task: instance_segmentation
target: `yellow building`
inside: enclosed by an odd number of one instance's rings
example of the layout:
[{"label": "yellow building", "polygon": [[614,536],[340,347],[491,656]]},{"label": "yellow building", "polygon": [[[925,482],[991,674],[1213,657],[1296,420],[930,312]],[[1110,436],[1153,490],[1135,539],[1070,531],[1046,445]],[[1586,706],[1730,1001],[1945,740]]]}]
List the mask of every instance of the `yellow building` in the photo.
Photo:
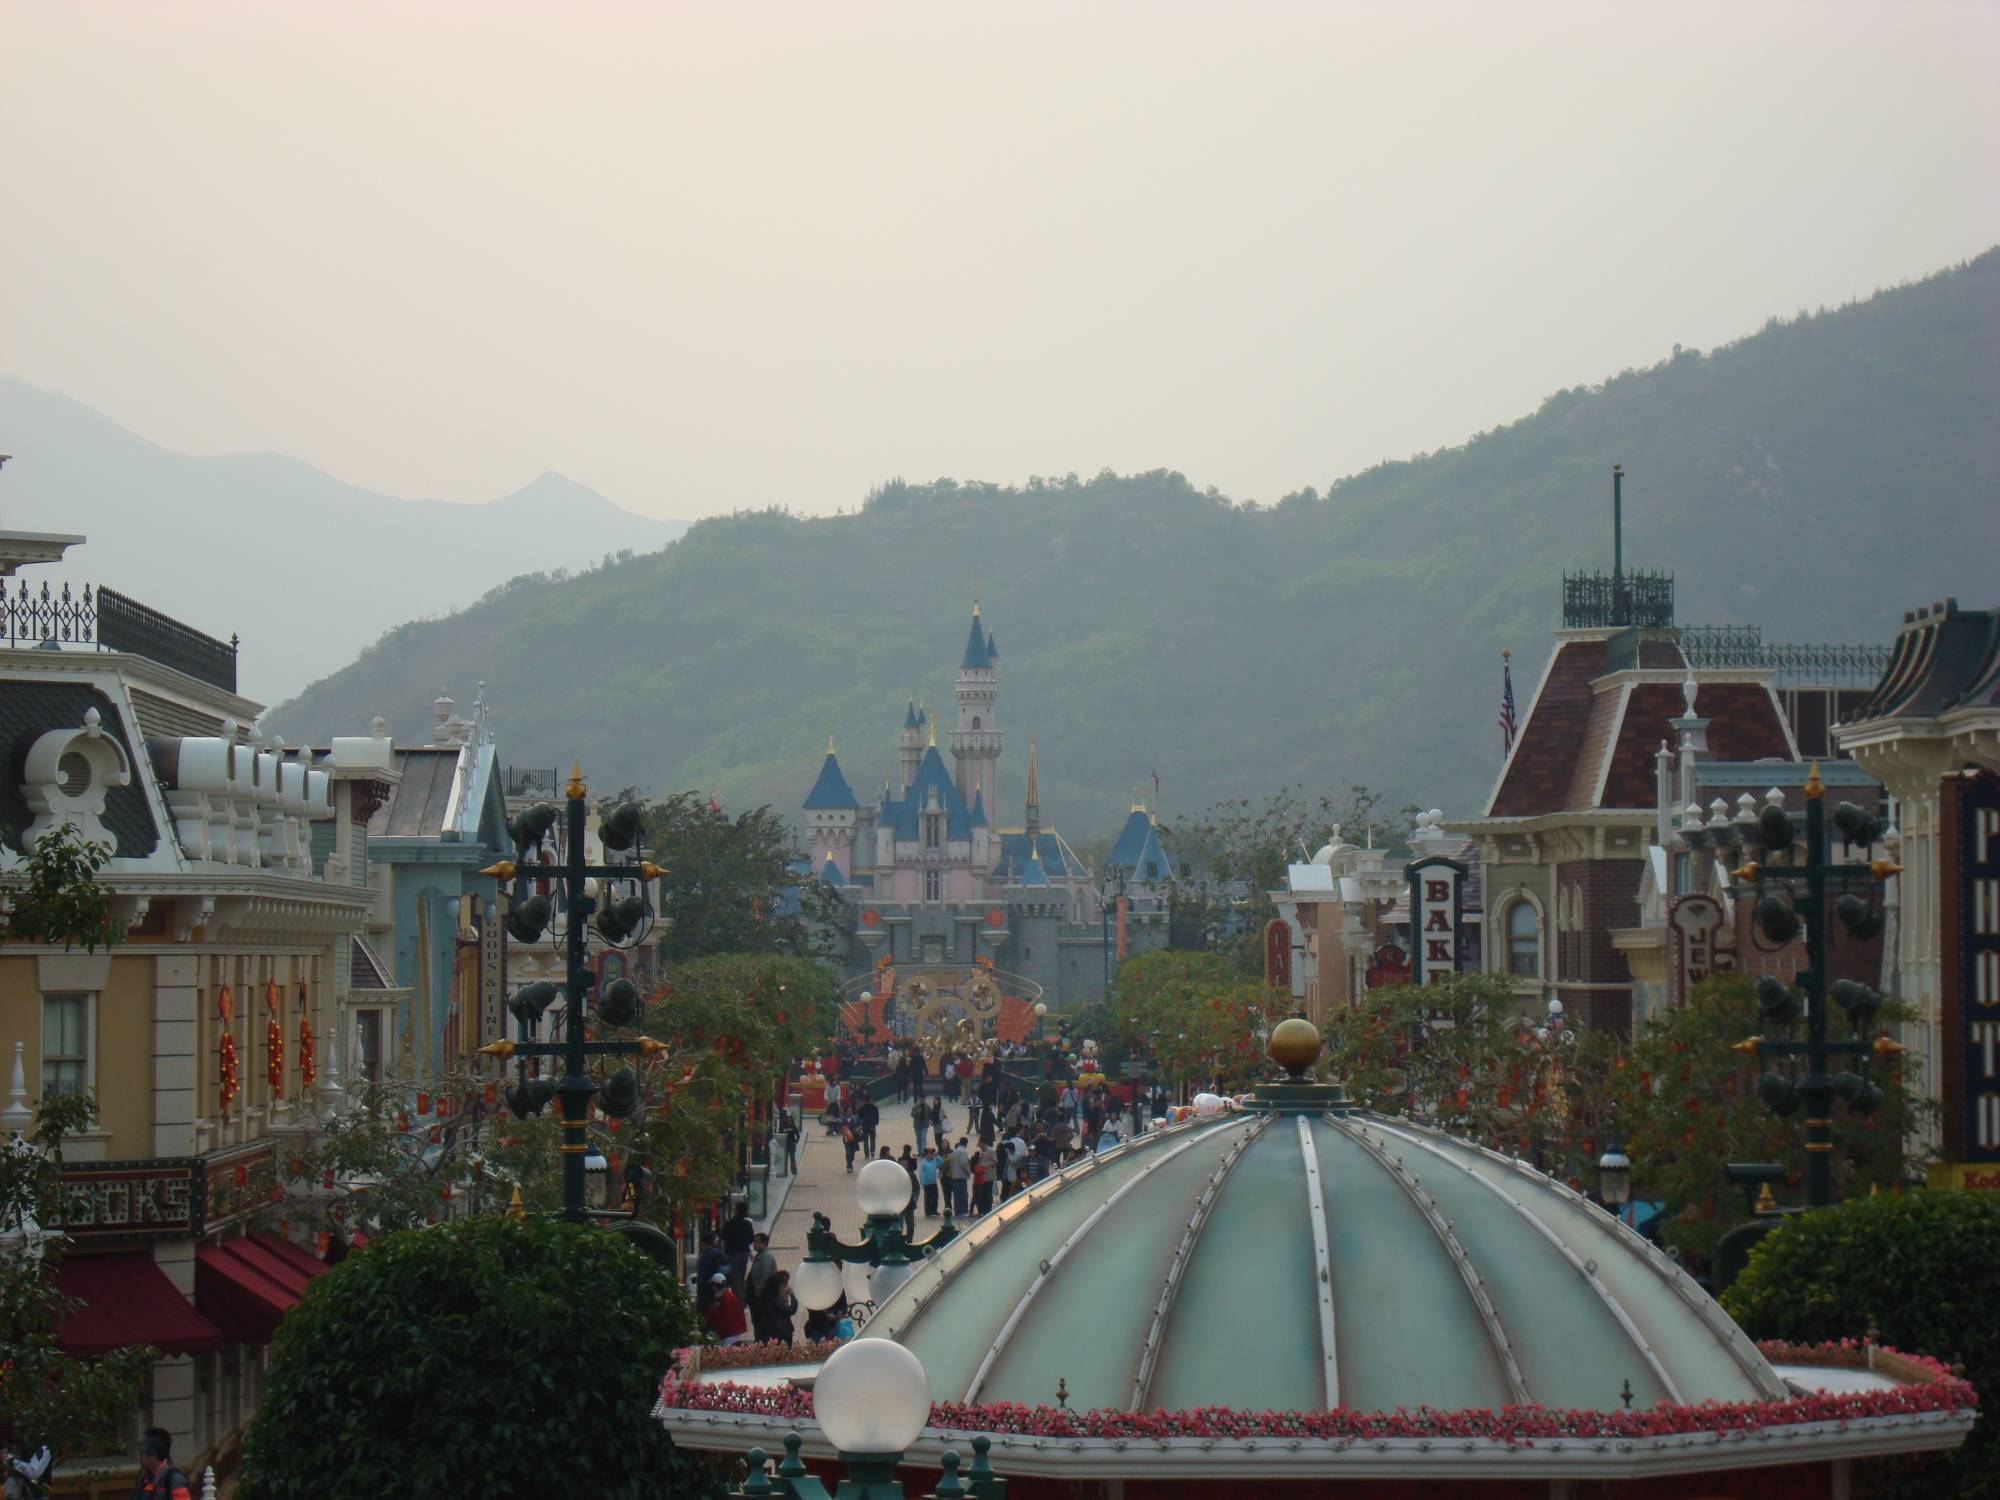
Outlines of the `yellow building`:
[{"label": "yellow building", "polygon": [[[66,1146],[63,1289],[85,1302],[64,1327],[64,1343],[80,1354],[140,1341],[165,1347],[134,1417],[131,1448],[97,1461],[64,1454],[59,1492],[124,1496],[131,1491],[139,1429],[157,1424],[174,1434],[176,1460],[189,1470],[213,1461],[226,1472],[256,1403],[271,1330],[321,1263],[254,1215],[270,1205],[270,1165],[337,1102],[338,1014],[350,979],[351,945],[371,902],[364,871],[332,858],[312,827],[336,817],[328,772],[245,729],[262,709],[235,693],[235,646],[204,636],[109,589],[46,591],[17,578],[0,596],[0,876],[47,830],[66,823],[113,850],[102,873],[123,938],[92,952],[11,943],[0,947],[0,1055],[21,1080],[9,1123],[18,1124],[28,1101],[52,1090],[92,1090],[101,1110],[97,1129]],[[0,531],[0,580],[27,564],[54,562],[82,538]]]}]

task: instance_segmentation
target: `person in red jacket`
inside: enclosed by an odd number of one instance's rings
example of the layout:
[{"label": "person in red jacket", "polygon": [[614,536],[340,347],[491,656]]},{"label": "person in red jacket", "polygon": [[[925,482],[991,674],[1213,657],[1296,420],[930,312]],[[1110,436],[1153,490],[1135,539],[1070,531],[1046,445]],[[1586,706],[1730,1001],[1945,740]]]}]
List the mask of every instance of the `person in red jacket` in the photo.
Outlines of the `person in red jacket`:
[{"label": "person in red jacket", "polygon": [[166,1430],[156,1427],[147,1429],[141,1440],[141,1476],[134,1489],[134,1500],[144,1497],[161,1497],[165,1500],[191,1500],[188,1482],[185,1476],[171,1461],[171,1436]]},{"label": "person in red jacket", "polygon": [[749,1342],[748,1322],[742,1303],[731,1288],[727,1274],[718,1272],[711,1276],[711,1298],[704,1314],[705,1321],[718,1343],[724,1346]]}]

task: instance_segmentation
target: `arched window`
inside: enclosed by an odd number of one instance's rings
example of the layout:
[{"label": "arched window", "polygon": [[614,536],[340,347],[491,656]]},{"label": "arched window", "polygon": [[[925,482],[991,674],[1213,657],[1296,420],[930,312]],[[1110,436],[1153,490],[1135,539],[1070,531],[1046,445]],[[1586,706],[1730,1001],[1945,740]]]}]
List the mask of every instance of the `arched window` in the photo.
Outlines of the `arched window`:
[{"label": "arched window", "polygon": [[974,715],[972,719],[972,729],[976,731],[980,730],[982,726],[980,715]]},{"label": "arched window", "polygon": [[1522,899],[1514,902],[1507,911],[1507,950],[1508,972],[1516,976],[1535,977],[1540,973],[1540,923],[1538,914],[1529,901]]}]

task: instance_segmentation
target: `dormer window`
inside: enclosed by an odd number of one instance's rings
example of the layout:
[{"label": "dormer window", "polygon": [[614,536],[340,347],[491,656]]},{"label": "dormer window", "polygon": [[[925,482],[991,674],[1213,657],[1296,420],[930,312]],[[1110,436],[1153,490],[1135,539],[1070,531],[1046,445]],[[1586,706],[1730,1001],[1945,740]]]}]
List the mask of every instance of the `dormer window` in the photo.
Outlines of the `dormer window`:
[{"label": "dormer window", "polygon": [[937,849],[942,846],[943,834],[943,815],[938,813],[926,813],[923,818],[924,836],[924,848],[929,849]]}]

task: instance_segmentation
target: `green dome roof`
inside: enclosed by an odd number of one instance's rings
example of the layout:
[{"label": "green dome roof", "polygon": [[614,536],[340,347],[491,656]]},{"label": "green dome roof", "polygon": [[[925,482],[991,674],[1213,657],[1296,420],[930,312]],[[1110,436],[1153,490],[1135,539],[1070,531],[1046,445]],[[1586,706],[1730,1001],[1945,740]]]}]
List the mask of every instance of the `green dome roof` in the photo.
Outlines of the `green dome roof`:
[{"label": "green dome roof", "polygon": [[1273,1409],[1542,1406],[1617,1409],[1628,1381],[1634,1406],[1782,1398],[1785,1386],[1729,1317],[1670,1260],[1602,1210],[1528,1166],[1407,1122],[1354,1113],[1255,1110],[1163,1128],[1049,1178],[976,1221],[884,1301],[862,1336],[894,1338],[919,1355],[940,1401],[1053,1403],[1062,1381],[1072,1409]]}]

